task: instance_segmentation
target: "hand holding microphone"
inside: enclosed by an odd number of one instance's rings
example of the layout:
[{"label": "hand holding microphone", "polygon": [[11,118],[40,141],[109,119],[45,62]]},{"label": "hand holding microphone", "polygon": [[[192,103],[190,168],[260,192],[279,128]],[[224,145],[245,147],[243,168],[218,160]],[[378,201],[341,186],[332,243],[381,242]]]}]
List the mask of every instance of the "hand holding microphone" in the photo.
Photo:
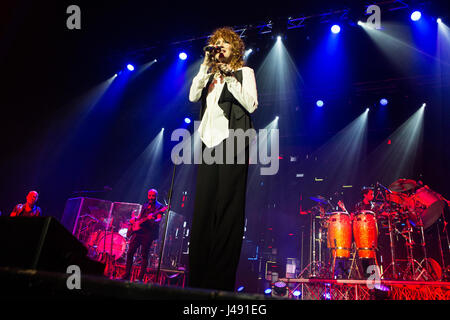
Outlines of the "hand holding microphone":
[{"label": "hand holding microphone", "polygon": [[204,64],[209,66],[212,62],[216,62],[211,60],[215,60],[215,54],[220,51],[222,47],[220,46],[219,46],[208,45],[204,47],[203,50],[205,53],[205,57],[203,63]]}]

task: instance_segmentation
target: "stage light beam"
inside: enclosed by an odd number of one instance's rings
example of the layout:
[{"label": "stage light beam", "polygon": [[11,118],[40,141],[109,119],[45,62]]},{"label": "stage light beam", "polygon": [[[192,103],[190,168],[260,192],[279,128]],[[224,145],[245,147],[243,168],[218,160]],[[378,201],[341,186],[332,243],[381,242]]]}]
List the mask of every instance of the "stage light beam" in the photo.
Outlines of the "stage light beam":
[{"label": "stage light beam", "polygon": [[130,71],[134,71],[135,69],[133,65],[132,64],[128,64],[127,67],[128,70]]}]

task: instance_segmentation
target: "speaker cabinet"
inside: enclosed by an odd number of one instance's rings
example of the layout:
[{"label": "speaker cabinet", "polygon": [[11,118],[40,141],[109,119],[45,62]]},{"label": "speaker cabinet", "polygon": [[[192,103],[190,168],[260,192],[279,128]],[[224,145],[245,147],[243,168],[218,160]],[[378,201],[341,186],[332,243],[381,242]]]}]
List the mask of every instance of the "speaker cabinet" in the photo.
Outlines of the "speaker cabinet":
[{"label": "speaker cabinet", "polygon": [[104,270],[105,265],[87,258],[87,248],[79,241],[62,225],[54,217],[0,217],[0,266],[25,269],[31,269],[66,273],[68,265],[78,265],[82,273],[87,274],[102,275]]}]

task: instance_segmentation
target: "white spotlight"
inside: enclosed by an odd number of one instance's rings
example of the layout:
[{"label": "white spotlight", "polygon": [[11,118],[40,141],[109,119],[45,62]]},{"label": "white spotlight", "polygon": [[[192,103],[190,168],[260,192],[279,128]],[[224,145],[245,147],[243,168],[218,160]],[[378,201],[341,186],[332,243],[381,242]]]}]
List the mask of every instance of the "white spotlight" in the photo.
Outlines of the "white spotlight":
[{"label": "white spotlight", "polygon": [[357,24],[361,26],[363,25],[363,22],[362,21],[358,21]]},{"label": "white spotlight", "polygon": [[277,41],[281,41],[281,36],[279,36],[281,35],[277,36]]},{"label": "white spotlight", "polygon": [[426,107],[426,103],[424,103],[423,102],[422,107]]},{"label": "white spotlight", "polygon": [[438,24],[442,23],[442,22],[441,18],[438,18],[437,21]]}]

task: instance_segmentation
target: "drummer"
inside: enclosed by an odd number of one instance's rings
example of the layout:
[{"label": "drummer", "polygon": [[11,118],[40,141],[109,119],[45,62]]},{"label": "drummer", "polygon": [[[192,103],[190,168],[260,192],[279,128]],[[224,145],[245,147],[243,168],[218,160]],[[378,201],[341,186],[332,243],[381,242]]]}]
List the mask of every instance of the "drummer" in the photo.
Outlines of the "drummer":
[{"label": "drummer", "polygon": [[369,187],[364,187],[361,192],[363,197],[362,201],[358,202],[355,206],[355,208],[354,212],[359,212],[364,210],[368,210],[373,211],[375,206],[374,201],[373,203],[374,197],[374,189]]},{"label": "drummer", "polygon": [[[355,209],[354,211],[356,215],[360,212],[365,210],[374,212],[375,213],[374,193],[374,189],[370,187],[364,187],[361,191],[363,199],[355,205]],[[372,258],[360,258],[361,263],[365,277],[366,278],[371,275],[367,273],[368,267],[372,265],[376,265],[376,260]]]}]

